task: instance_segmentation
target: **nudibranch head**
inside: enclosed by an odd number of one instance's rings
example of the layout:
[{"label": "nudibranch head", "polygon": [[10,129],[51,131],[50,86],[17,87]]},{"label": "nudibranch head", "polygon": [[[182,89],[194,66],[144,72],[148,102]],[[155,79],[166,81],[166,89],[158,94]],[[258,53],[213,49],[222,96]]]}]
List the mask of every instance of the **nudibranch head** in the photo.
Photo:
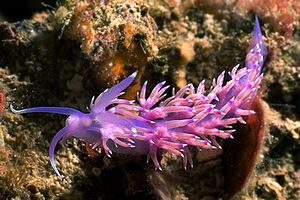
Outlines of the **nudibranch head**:
[{"label": "nudibranch head", "polygon": [[[57,175],[61,176],[56,166],[54,159],[54,153],[56,145],[60,141],[65,141],[71,137],[75,137],[83,140],[93,145],[94,149],[99,146],[103,147],[107,155],[113,154],[109,146],[107,143],[111,140],[120,145],[126,147],[133,147],[129,138],[131,135],[137,133],[133,123],[128,120],[113,113],[105,109],[111,104],[118,104],[117,97],[121,95],[123,90],[130,85],[138,72],[135,72],[116,85],[100,94],[96,99],[97,100],[91,102],[91,112],[86,114],[72,108],[66,107],[37,107],[18,110],[14,109],[10,104],[11,111],[17,114],[36,113],[34,112],[49,113],[67,115],[66,126],[59,131],[53,138],[50,144],[49,152],[50,162]],[[123,100],[119,102],[131,104],[131,101]],[[121,134],[121,137],[117,136]]]}]

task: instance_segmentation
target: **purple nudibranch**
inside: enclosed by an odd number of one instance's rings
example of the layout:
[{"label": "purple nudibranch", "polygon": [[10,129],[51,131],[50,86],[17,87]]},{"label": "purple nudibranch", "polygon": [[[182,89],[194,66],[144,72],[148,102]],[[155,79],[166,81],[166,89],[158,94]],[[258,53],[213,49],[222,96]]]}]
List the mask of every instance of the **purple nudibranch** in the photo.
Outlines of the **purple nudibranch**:
[{"label": "purple nudibranch", "polygon": [[224,84],[224,72],[214,79],[212,87],[206,91],[204,81],[200,82],[196,89],[191,83],[175,92],[174,88],[171,97],[166,98],[166,91],[169,87],[164,82],[157,84],[148,97],[146,93],[147,83],[146,81],[137,95],[137,102],[118,98],[122,93],[135,79],[137,72],[135,72],[116,85],[106,90],[90,103],[90,113],[83,113],[75,109],[66,107],[38,107],[16,110],[11,106],[12,113],[21,114],[39,112],[67,115],[66,126],[55,135],[51,142],[49,152],[50,162],[57,175],[61,177],[54,160],[54,153],[57,143],[75,137],[84,140],[95,148],[101,147],[109,158],[113,152],[129,154],[148,155],[148,161],[151,157],[156,169],[162,170],[157,158],[157,151],[163,149],[183,158],[183,164],[185,169],[188,162],[193,166],[191,154],[189,150],[191,146],[207,149],[221,148],[216,138],[233,138],[232,134],[235,130],[231,126],[236,123],[245,123],[243,116],[255,114],[251,108],[251,104],[259,88],[263,77],[261,70],[267,53],[265,44],[263,40],[258,19],[256,20],[245,63],[246,67],[241,68],[237,64],[229,74],[232,78]]}]

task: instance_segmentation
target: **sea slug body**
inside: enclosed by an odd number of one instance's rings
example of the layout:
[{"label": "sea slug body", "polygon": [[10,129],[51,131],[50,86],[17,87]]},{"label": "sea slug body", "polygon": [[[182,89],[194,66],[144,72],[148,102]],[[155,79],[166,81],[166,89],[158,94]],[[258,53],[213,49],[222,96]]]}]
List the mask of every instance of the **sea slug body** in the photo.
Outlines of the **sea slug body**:
[{"label": "sea slug body", "polygon": [[54,160],[54,153],[57,143],[75,137],[84,140],[95,148],[101,147],[109,157],[113,152],[129,154],[146,155],[152,160],[156,168],[162,170],[157,157],[158,150],[165,150],[183,158],[184,169],[188,162],[193,165],[189,148],[193,146],[205,149],[221,148],[217,138],[233,138],[232,134],[235,130],[231,126],[236,123],[245,123],[243,116],[256,114],[251,109],[251,104],[259,88],[263,77],[261,70],[267,53],[260,29],[257,17],[245,62],[246,67],[242,68],[235,66],[229,74],[232,79],[224,83],[225,72],[221,73],[218,78],[214,79],[212,87],[206,92],[204,81],[200,82],[196,89],[191,83],[185,86],[176,92],[173,88],[172,97],[166,97],[166,91],[169,87],[164,82],[160,83],[147,95],[147,81],[137,95],[137,102],[118,98],[122,93],[134,80],[137,73],[136,71],[116,85],[106,90],[90,103],[90,113],[83,113],[72,108],[64,107],[38,107],[16,110],[11,105],[11,109],[14,113],[21,114],[39,112],[60,114],[68,116],[65,127],[60,130],[51,141],[49,152],[50,162],[56,173],[60,176]]}]

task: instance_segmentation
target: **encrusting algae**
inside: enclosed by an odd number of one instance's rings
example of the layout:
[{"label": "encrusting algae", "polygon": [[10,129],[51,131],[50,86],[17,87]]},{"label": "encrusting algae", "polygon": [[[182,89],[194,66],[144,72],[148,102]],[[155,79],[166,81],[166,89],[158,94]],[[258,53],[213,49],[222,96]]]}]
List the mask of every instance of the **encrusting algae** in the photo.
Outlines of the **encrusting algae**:
[{"label": "encrusting algae", "polygon": [[[138,0],[128,2],[123,0],[111,1],[104,3],[99,1],[91,2],[80,2],[76,4],[69,22],[64,28],[62,38],[69,39],[79,43],[83,52],[93,67],[92,73],[92,77],[97,87],[110,86],[116,83],[116,81],[123,77],[133,70],[138,70],[141,75],[147,63],[149,58],[155,54],[156,49],[153,38],[156,37],[157,28],[154,21],[148,12],[148,7],[145,2]],[[139,86],[138,81],[130,88],[134,88],[132,94],[136,92]]]}]

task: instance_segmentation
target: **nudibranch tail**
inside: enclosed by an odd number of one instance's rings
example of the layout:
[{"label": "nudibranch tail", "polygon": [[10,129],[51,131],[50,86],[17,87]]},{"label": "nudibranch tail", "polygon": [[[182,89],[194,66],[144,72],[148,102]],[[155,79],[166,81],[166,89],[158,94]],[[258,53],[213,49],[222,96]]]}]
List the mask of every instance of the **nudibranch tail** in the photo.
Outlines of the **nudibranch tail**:
[{"label": "nudibranch tail", "polygon": [[255,25],[253,30],[252,37],[249,44],[247,57],[246,58],[246,68],[250,68],[257,67],[261,70],[263,64],[266,58],[267,53],[267,49],[264,41],[262,35],[258,18],[256,15],[255,21]]}]

